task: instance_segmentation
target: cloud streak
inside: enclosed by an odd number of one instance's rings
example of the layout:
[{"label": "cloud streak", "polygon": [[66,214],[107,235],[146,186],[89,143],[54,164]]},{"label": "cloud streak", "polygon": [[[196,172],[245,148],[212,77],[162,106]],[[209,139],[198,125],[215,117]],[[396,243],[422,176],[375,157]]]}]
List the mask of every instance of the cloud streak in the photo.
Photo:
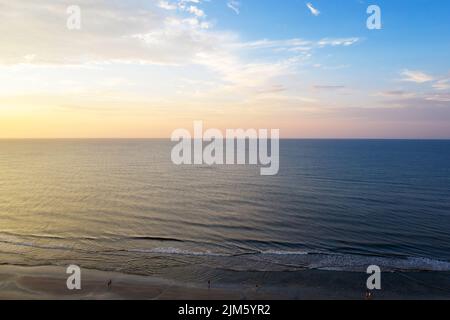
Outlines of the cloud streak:
[{"label": "cloud streak", "polygon": [[322,13],[311,4],[313,3],[307,3],[306,6],[310,11],[312,15],[317,16],[318,16]]},{"label": "cloud streak", "polygon": [[227,3],[227,7],[234,11],[238,16],[240,13],[240,2],[236,0],[229,0]]},{"label": "cloud streak", "polygon": [[[243,43],[237,33],[211,30],[204,18],[206,14],[197,7],[190,4],[198,5],[201,0],[183,0],[176,2],[160,1],[145,9],[124,5],[119,6],[100,0],[80,0],[84,23],[80,32],[69,32],[61,23],[60,16],[64,16],[66,5],[70,4],[70,0],[63,0],[57,4],[49,0],[41,0],[40,5],[33,6],[27,10],[22,10],[22,0],[13,3],[7,2],[12,14],[0,16],[2,22],[0,32],[7,33],[11,42],[0,54],[0,65],[28,64],[33,65],[61,65],[108,64],[113,63],[182,66],[203,66],[214,73],[228,90],[239,87],[248,89],[255,92],[272,88],[271,79],[295,73],[303,59],[308,59],[313,51],[326,47],[349,46],[358,42],[359,38],[325,39],[315,41],[299,39],[270,40],[266,39]],[[23,34],[38,33],[42,38],[24,41]],[[258,59],[242,58],[256,55]],[[229,1],[234,7],[238,2]],[[181,9],[183,14],[173,13]],[[0,5],[8,1],[0,0]],[[21,21],[29,22],[24,25]]]},{"label": "cloud streak", "polygon": [[437,81],[433,84],[433,88],[437,90],[449,90],[450,88],[450,79],[442,79]]},{"label": "cloud streak", "polygon": [[420,71],[409,70],[405,70],[400,74],[403,76],[402,81],[409,82],[411,82],[420,84],[430,82],[434,80],[435,79],[431,76],[425,73]]},{"label": "cloud streak", "polygon": [[338,90],[343,89],[346,87],[342,85],[314,85],[313,88],[317,90]]}]

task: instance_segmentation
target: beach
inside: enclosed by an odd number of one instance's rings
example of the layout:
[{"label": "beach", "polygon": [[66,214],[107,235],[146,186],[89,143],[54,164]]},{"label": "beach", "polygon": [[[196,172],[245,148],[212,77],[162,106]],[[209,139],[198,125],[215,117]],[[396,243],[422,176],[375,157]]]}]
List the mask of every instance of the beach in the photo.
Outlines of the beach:
[{"label": "beach", "polygon": [[[0,300],[174,300],[178,301],[369,300],[450,300],[450,19],[450,1],[381,0],[374,4],[363,1],[329,1],[163,0],[138,1],[0,0],[0,44],[0,286]],[[231,309],[227,317],[263,314],[244,307]],[[305,311],[295,303],[294,315],[303,316]]]},{"label": "beach", "polygon": [[[147,300],[311,300],[361,300],[365,298],[365,283],[367,275],[363,273],[310,270],[295,272],[246,272],[237,274],[233,283],[226,283],[219,281],[211,283],[211,288],[208,288],[208,283],[181,283],[159,278],[92,270],[82,270],[82,290],[68,290],[66,286],[67,276],[63,267],[46,266],[38,267],[0,266],[0,299],[13,300],[33,299],[48,300],[52,299],[71,300],[87,299],[92,300],[128,300],[132,299]],[[450,272],[414,272],[400,273],[383,273],[383,289],[378,291],[373,291],[373,300],[387,300],[450,299]],[[110,280],[111,286],[107,287]]]},{"label": "beach", "polygon": [[[450,176],[448,165],[450,145],[448,141],[334,141],[282,140],[280,146],[283,165],[278,176],[262,178],[257,166],[174,166],[169,158],[172,143],[164,140],[55,140],[22,141],[1,141],[0,170],[2,177],[0,184],[0,299],[265,299],[364,299],[366,293],[367,267],[374,265],[382,270],[382,291],[373,293],[376,299],[444,299],[450,297],[450,237],[449,202]],[[67,291],[65,267],[76,265],[82,269],[82,291]]]}]

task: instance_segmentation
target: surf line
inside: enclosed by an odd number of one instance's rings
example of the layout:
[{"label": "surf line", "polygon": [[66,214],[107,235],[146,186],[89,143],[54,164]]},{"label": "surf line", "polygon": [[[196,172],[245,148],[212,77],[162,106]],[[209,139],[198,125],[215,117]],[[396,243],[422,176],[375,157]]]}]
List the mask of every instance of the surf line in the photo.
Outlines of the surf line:
[{"label": "surf line", "polygon": [[173,132],[171,138],[171,142],[179,142],[173,148],[171,154],[172,163],[179,165],[261,165],[260,172],[262,176],[273,176],[278,174],[280,165],[279,149],[280,129],[271,129],[269,135],[269,129],[226,129],[225,134],[220,129],[210,129],[203,131],[203,121],[194,121],[193,126],[193,135],[186,129],[178,129]]}]

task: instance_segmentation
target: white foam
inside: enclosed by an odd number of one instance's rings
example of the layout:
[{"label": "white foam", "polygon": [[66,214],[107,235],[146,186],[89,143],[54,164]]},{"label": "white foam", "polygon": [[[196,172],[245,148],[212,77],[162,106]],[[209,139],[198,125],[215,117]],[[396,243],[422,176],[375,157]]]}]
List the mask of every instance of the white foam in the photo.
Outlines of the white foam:
[{"label": "white foam", "polygon": [[160,254],[175,255],[196,256],[223,256],[225,257],[226,255],[218,253],[214,253],[208,250],[203,252],[197,251],[192,251],[171,247],[164,247],[164,248],[142,249],[133,249],[127,250],[131,252],[144,253],[149,253]]},{"label": "white foam", "polygon": [[263,251],[260,253],[267,255],[306,255],[310,254],[309,252],[305,251],[288,251],[270,250],[265,250],[267,251]]}]

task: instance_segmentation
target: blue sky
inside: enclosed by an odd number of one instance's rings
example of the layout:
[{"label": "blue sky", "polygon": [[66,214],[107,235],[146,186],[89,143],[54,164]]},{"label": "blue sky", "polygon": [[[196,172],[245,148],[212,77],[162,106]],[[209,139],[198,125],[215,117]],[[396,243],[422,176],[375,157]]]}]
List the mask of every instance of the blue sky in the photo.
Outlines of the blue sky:
[{"label": "blue sky", "polygon": [[[139,0],[60,0],[13,1],[0,0],[0,32],[2,44],[0,55],[0,137],[168,137],[174,129],[191,126],[193,120],[203,120],[208,126],[220,128],[278,128],[283,137],[332,138],[450,138],[450,2],[437,0],[386,0],[382,1],[344,0]],[[381,8],[382,30],[370,30],[366,27],[367,7],[373,3]],[[74,5],[80,8],[80,29],[70,30],[66,27],[67,8]]]},{"label": "blue sky", "polygon": [[[238,30],[244,39],[251,40],[266,38],[302,38],[309,39],[359,37],[365,42],[355,50],[346,53],[346,57],[359,64],[366,65],[367,61],[382,62],[385,67],[397,68],[404,68],[410,65],[414,67],[425,68],[432,72],[438,72],[448,63],[450,50],[450,5],[449,1],[427,0],[384,0],[374,1],[352,0],[318,0],[310,2],[321,12],[319,16],[313,16],[305,5],[310,1],[298,0],[287,1],[267,0],[241,0],[240,5],[240,12],[238,16],[232,11],[223,10],[226,1],[209,1],[205,6],[217,20],[217,28],[225,30]],[[366,9],[371,4],[379,5],[382,10],[382,17],[383,29],[378,31],[368,30],[366,26]]]}]

